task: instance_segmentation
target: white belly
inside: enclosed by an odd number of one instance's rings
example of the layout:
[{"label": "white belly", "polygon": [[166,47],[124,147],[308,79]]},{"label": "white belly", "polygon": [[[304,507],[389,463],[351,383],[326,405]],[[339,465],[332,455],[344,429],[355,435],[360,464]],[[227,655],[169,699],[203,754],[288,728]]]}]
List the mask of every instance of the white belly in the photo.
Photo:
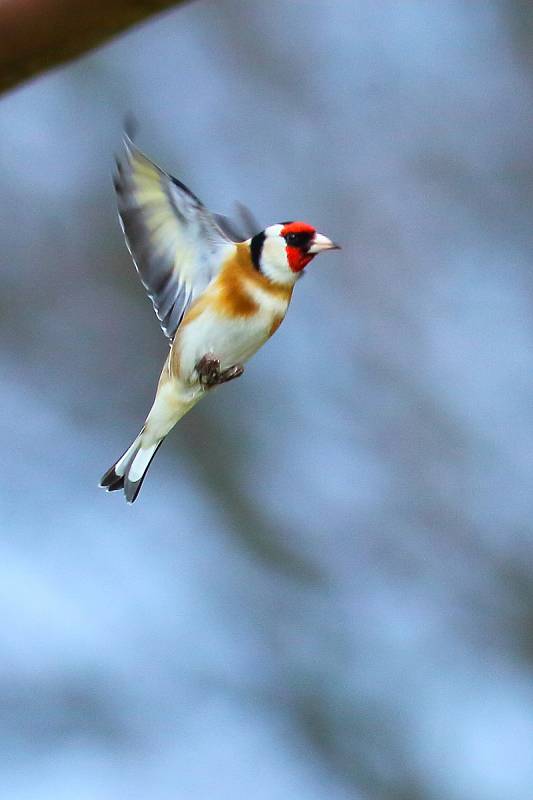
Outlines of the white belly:
[{"label": "white belly", "polygon": [[268,313],[259,313],[249,318],[232,318],[220,317],[206,311],[185,327],[176,344],[179,348],[179,367],[180,377],[185,380],[191,380],[196,364],[206,353],[213,353],[220,361],[221,370],[238,363],[243,364],[257,351],[268,338],[273,322],[273,315]]}]

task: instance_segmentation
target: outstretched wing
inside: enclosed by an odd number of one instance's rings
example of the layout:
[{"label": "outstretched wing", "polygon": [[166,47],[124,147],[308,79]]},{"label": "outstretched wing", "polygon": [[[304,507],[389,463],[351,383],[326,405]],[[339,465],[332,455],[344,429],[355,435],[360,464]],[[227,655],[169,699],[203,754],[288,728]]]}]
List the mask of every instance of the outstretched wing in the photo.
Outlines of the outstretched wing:
[{"label": "outstretched wing", "polygon": [[152,162],[125,135],[123,156],[116,161],[118,170],[115,179],[119,214],[127,245],[142,282],[151,300],[164,332],[171,340],[188,307],[204,290],[235,246],[199,199],[178,180],[163,171]]},{"label": "outstretched wing", "polygon": [[217,213],[213,214],[216,221],[219,226],[228,237],[233,241],[237,241],[241,242],[250,239],[262,229],[251,210],[238,201],[235,205],[236,214],[231,217]]}]

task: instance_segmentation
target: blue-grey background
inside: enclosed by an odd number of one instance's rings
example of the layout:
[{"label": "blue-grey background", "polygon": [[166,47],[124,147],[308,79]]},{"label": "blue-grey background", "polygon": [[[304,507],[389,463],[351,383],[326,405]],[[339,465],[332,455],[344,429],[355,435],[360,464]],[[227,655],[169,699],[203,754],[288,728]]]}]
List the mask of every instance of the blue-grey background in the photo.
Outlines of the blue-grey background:
[{"label": "blue-grey background", "polygon": [[[157,19],[71,65],[6,95],[0,103],[1,378],[0,589],[0,767],[2,795],[10,800],[236,800],[530,800],[533,790],[533,572],[532,568],[533,368],[532,188],[533,184],[533,24],[528,4],[517,2],[258,2],[201,0]],[[149,406],[167,346],[130,263],[118,226],[110,177],[123,117],[131,111],[140,122],[139,144],[215,210],[229,213],[236,198],[251,206],[262,225],[303,217],[343,245],[343,252],[317,259],[299,285],[287,320],[238,381],[215,392],[182,421],[158,454],[136,505],[97,490],[97,479],[135,435]]]}]

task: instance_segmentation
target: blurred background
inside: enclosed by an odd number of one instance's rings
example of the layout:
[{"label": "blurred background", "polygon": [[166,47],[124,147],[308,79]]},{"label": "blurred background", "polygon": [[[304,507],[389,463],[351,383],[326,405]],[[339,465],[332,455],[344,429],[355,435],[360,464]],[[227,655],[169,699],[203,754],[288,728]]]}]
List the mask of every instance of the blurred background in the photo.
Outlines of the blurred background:
[{"label": "blurred background", "polygon": [[[533,574],[532,570],[533,366],[532,190],[533,184],[533,18],[530,4],[519,2],[258,2],[201,0],[164,15],[70,65],[5,95],[0,102],[1,381],[0,612],[0,751],[2,795],[11,800],[177,800],[295,800],[530,800],[533,790]],[[167,345],[131,264],[117,221],[110,174],[127,112],[139,119],[138,144],[166,169],[179,176],[215,211],[230,213],[235,199],[250,205],[262,226],[293,217],[308,220],[344,246],[341,254],[316,261],[299,284],[285,325],[249,365],[244,377],[212,394],[178,425],[157,455],[135,507],[97,489],[98,479],[136,434],[149,407]]]}]

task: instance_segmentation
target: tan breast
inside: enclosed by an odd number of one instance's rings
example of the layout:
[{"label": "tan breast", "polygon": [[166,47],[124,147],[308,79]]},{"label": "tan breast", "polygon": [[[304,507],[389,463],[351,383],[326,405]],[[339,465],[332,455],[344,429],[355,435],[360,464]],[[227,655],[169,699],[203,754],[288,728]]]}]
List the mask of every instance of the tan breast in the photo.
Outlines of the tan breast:
[{"label": "tan breast", "polygon": [[238,243],[236,254],[224,264],[217,280],[219,290],[220,312],[228,316],[248,316],[254,314],[264,306],[282,308],[286,308],[290,302],[293,286],[274,283],[267,278],[255,268],[252,262],[248,245]]},{"label": "tan breast", "polygon": [[[185,341],[190,342],[189,330],[195,338],[200,331],[209,330],[209,340],[213,348],[213,340],[221,336],[221,346],[231,330],[238,331],[243,343],[250,337],[250,344],[256,342],[255,350],[277,330],[283,320],[291,298],[293,287],[273,283],[253,267],[247,245],[238,244],[234,255],[223,265],[216,279],[189,309],[180,325],[172,347],[170,368],[173,375],[190,368],[190,357],[186,356],[189,346],[184,350]],[[216,332],[218,317],[221,333]]]}]

